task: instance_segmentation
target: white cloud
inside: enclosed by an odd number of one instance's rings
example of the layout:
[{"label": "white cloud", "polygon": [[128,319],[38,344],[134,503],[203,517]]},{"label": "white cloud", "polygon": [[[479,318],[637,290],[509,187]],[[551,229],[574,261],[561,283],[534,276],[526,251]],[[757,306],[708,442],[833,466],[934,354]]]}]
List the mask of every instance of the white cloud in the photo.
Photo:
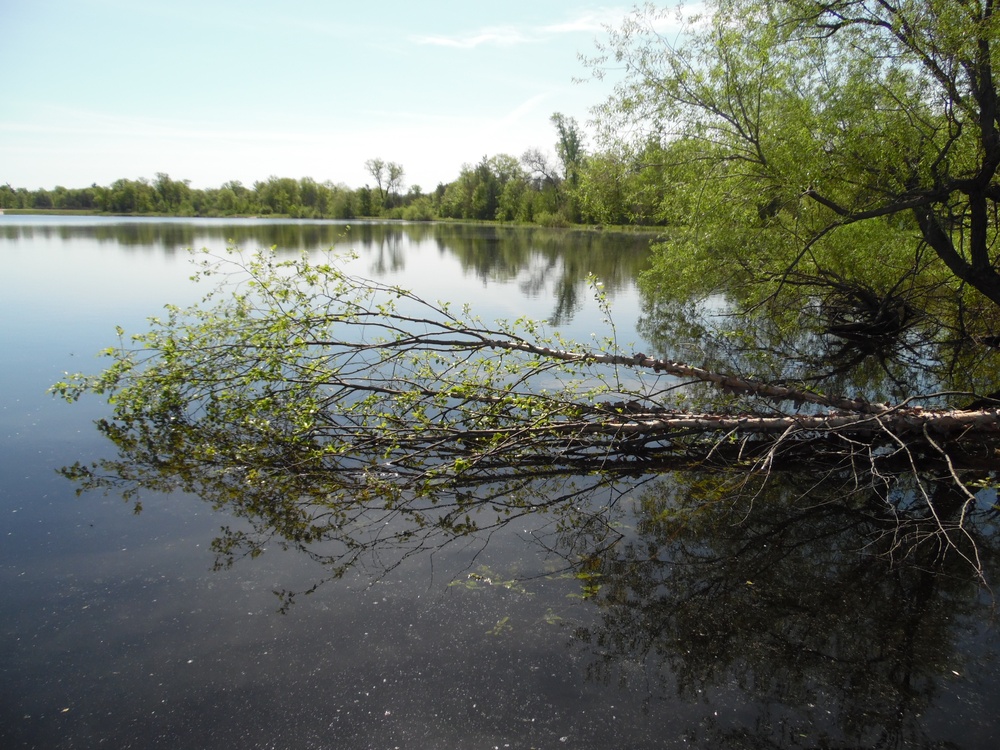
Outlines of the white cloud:
[{"label": "white cloud", "polygon": [[620,9],[604,9],[606,10],[587,12],[577,17],[564,22],[541,27],[540,32],[547,33],[561,34],[568,33],[586,33],[603,32],[608,26],[617,27],[628,12]]},{"label": "white cloud", "polygon": [[525,116],[537,110],[540,104],[548,98],[548,94],[537,94],[523,102],[503,117],[498,123],[499,128],[506,128],[511,125],[522,120]]},{"label": "white cloud", "polygon": [[483,45],[491,45],[504,47],[544,41],[558,35],[577,33],[590,33],[601,32],[608,25],[616,26],[627,14],[626,10],[617,8],[584,12],[563,22],[536,26],[521,26],[489,27],[451,36],[416,36],[411,38],[416,44],[433,45],[464,49],[470,49]]}]

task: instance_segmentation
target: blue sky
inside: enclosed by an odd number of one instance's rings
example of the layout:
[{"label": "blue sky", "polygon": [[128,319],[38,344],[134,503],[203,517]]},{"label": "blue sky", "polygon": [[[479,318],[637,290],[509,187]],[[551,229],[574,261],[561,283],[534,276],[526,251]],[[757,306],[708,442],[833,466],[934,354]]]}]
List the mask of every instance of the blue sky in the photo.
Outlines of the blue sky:
[{"label": "blue sky", "polygon": [[342,182],[354,188],[370,181],[363,167],[366,158],[379,157],[403,164],[407,182],[429,190],[456,177],[462,165],[501,152],[518,156],[530,146],[553,152],[555,134],[548,117],[557,110],[585,124],[591,107],[605,98],[611,82],[574,83],[587,72],[577,53],[592,54],[606,24],[617,25],[630,8],[566,0],[443,1],[197,0],[0,0],[0,57],[3,82],[0,97],[0,181],[29,189],[107,184],[120,177],[152,179],[159,171],[203,189],[234,178],[248,184],[272,175]]}]

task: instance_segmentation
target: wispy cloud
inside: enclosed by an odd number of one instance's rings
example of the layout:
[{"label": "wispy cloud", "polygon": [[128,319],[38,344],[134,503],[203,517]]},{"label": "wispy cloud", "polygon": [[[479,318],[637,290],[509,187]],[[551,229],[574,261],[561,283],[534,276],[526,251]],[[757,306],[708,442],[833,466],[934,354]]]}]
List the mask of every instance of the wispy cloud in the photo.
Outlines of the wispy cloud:
[{"label": "wispy cloud", "polygon": [[527,115],[537,110],[542,102],[548,98],[548,94],[536,94],[520,104],[508,113],[499,121],[498,125],[503,128],[509,127],[521,120]]},{"label": "wispy cloud", "polygon": [[540,32],[547,34],[585,33],[603,32],[608,26],[617,26],[628,12],[620,9],[603,9],[605,10],[587,12],[566,21],[541,27]]},{"label": "wispy cloud", "polygon": [[514,27],[493,27],[474,31],[464,35],[448,36],[420,36],[412,37],[412,41],[419,44],[449,47],[463,49],[469,49],[484,45],[506,47],[538,41],[539,39]]},{"label": "wispy cloud", "polygon": [[597,11],[587,11],[561,22],[531,26],[519,26],[489,27],[454,35],[416,36],[410,38],[416,44],[441,46],[462,49],[471,49],[485,45],[503,47],[542,42],[563,34],[600,32],[608,25],[617,25],[628,12],[622,9],[604,9]]}]

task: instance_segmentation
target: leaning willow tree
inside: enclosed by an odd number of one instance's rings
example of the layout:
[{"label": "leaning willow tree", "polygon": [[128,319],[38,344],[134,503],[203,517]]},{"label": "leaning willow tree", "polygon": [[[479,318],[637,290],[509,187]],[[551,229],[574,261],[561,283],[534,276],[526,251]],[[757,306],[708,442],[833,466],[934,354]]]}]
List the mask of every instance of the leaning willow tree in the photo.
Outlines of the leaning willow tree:
[{"label": "leaning willow tree", "polygon": [[620,134],[627,133],[647,163],[667,170],[660,210],[674,229],[650,281],[664,288],[689,287],[735,279],[748,283],[747,301],[780,300],[783,292],[804,287],[830,301],[831,312],[865,314],[884,324],[890,315],[914,314],[941,299],[961,297],[964,307],[955,323],[965,335],[993,335],[1000,292],[996,244],[997,169],[1000,164],[1000,136],[994,71],[1000,32],[992,2],[854,0],[767,2],[755,0],[711,2],[703,15],[678,15],[647,6],[614,32],[591,64],[595,75],[625,71],[613,95],[599,111],[608,141],[627,148]]},{"label": "leaning willow tree", "polygon": [[[561,340],[530,320],[485,324],[472,311],[429,302],[403,289],[349,276],[332,260],[261,255],[208,258],[201,274],[221,281],[200,305],[153,320],[151,330],[106,351],[112,364],[99,376],[75,375],[53,388],[71,401],[88,391],[108,396],[114,413],[99,426],[119,447],[119,459],[65,470],[85,486],[185,488],[250,520],[259,535],[233,531],[216,543],[223,560],[258,551],[263,537],[301,546],[335,538],[339,570],[388,536],[409,550],[439,538],[496,527],[526,512],[563,508],[578,522],[584,493],[669,472],[708,472],[689,498],[754,503],[779,471],[811,471],[816,486],[843,488],[822,501],[856,503],[894,553],[929,547],[931,558],[959,558],[981,571],[980,541],[993,532],[997,512],[994,438],[1000,429],[999,403],[979,394],[899,387],[889,402],[822,389],[815,380],[765,377],[616,348],[613,336],[599,349]],[[867,339],[900,337],[919,320],[942,345],[973,343],[980,368],[992,362],[1000,289],[995,253],[1000,139],[993,65],[997,29],[990,2],[719,2],[671,40],[658,33],[661,17],[652,7],[636,13],[609,41],[594,70],[624,66],[624,77],[602,114],[615,133],[633,132],[670,177],[661,206],[673,225],[647,282],[657,290],[717,291],[722,278],[736,312],[769,310],[787,326],[808,318],[822,321],[821,334]],[[795,492],[806,504],[818,502],[807,489]],[[666,517],[685,523],[676,507]]]}]

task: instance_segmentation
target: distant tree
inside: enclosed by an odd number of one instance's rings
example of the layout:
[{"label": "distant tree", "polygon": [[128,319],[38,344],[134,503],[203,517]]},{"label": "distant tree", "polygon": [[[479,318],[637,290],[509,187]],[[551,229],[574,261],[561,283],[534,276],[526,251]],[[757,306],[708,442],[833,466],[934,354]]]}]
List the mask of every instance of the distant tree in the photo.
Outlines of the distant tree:
[{"label": "distant tree", "polygon": [[557,187],[561,181],[556,168],[545,153],[536,148],[525,150],[520,160],[537,189],[542,189],[547,185]]},{"label": "distant tree", "polygon": [[522,198],[521,214],[529,220],[536,220],[541,214],[555,214],[560,208],[560,188],[562,181],[558,171],[558,167],[552,163],[548,155],[536,148],[526,150],[521,157],[521,162],[525,169],[533,191],[531,195],[526,201]]},{"label": "distant tree", "polygon": [[161,211],[171,214],[179,213],[183,203],[190,198],[189,180],[179,181],[174,181],[165,173],[157,173],[153,184],[159,199],[158,206]]},{"label": "distant tree", "polygon": [[149,213],[156,211],[157,203],[157,194],[153,187],[145,179],[131,180],[123,178],[115,181],[109,188],[109,193],[106,198],[106,210],[116,213],[133,214]]},{"label": "distant tree", "polygon": [[583,220],[599,224],[627,224],[630,218],[627,206],[627,185],[630,167],[620,153],[610,150],[592,156],[580,174],[578,194]]},{"label": "distant tree", "polygon": [[521,210],[522,200],[528,189],[528,177],[517,158],[508,154],[501,153],[490,158],[488,163],[498,182],[497,206],[493,218],[503,221],[511,221],[516,220],[529,221],[530,217],[523,216]]},{"label": "distant tree", "polygon": [[238,212],[239,201],[234,191],[228,187],[224,187],[217,191],[215,205],[216,211],[225,215],[231,215]]},{"label": "distant tree", "polygon": [[40,189],[35,191],[33,195],[32,208],[45,209],[53,208],[53,202],[51,194],[46,189]]},{"label": "distant tree", "polygon": [[16,191],[9,183],[0,186],[0,208],[21,208],[20,200]]},{"label": "distant tree", "polygon": [[266,213],[287,214],[297,210],[300,202],[299,182],[291,178],[279,178],[275,176],[270,176],[267,182],[257,182],[254,186],[262,208]]},{"label": "distant tree", "polygon": [[362,216],[372,216],[376,213],[375,208],[375,204],[376,200],[380,200],[378,195],[373,195],[373,191],[367,185],[360,188],[356,191],[357,205],[357,215]]},{"label": "distant tree", "polygon": [[95,186],[77,189],[70,189],[60,186],[56,186],[52,193],[54,207],[58,209],[77,210],[95,209]]},{"label": "distant tree", "polygon": [[374,158],[366,161],[365,164],[366,171],[371,175],[375,183],[380,203],[384,205],[386,198],[386,190],[385,185],[388,178],[385,161],[380,158]]},{"label": "distant tree", "polygon": [[670,174],[665,165],[669,158],[657,138],[651,137],[637,148],[624,144],[618,144],[588,156],[581,165],[578,186],[574,192],[582,220],[589,223],[608,224],[635,224],[649,226],[665,223],[664,197],[669,191],[667,184]]},{"label": "distant tree", "polygon": [[408,204],[404,210],[403,214],[403,218],[409,221],[429,221],[435,219],[435,213],[433,203],[429,197],[421,195]]},{"label": "distant tree", "polygon": [[558,135],[558,140],[556,146],[557,155],[563,167],[563,179],[570,183],[571,187],[576,187],[580,168],[584,157],[583,135],[575,118],[569,117],[557,112],[552,115],[550,120],[556,128]]},{"label": "distant tree", "polygon": [[325,215],[331,218],[340,219],[352,219],[359,215],[359,202],[357,193],[343,184],[335,184],[329,181],[323,184],[329,192],[329,197],[326,209]]},{"label": "distant tree", "polygon": [[321,211],[323,202],[321,194],[323,188],[312,178],[306,177],[299,180],[299,187],[300,205],[305,208],[315,211]]},{"label": "distant tree", "polygon": [[386,185],[387,200],[392,203],[394,196],[398,196],[404,186],[405,171],[400,164],[393,162],[386,163],[386,172],[387,176]]},{"label": "distant tree", "polygon": [[527,187],[527,178],[517,159],[507,154],[500,154],[484,158],[475,166],[464,164],[457,180],[446,186],[439,186],[435,194],[442,217],[481,220],[511,220],[516,218],[518,197]]},{"label": "distant tree", "polygon": [[400,193],[404,185],[405,172],[402,166],[395,162],[387,162],[379,157],[365,161],[365,167],[375,182],[380,207],[387,208],[391,206],[394,198]]}]

